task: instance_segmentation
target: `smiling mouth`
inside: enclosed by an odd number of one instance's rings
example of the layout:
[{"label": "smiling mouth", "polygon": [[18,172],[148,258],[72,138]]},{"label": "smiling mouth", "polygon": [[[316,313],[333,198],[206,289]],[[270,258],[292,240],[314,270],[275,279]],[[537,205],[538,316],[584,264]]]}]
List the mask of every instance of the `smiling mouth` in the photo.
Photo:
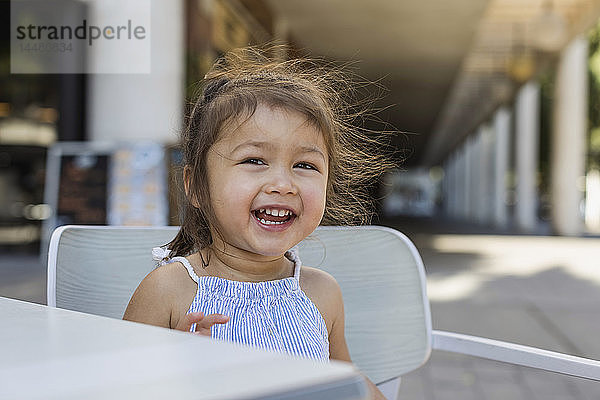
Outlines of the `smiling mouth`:
[{"label": "smiling mouth", "polygon": [[261,209],[256,210],[252,211],[257,220],[266,225],[281,225],[286,223],[290,221],[296,217],[294,213],[289,210],[262,209]]}]

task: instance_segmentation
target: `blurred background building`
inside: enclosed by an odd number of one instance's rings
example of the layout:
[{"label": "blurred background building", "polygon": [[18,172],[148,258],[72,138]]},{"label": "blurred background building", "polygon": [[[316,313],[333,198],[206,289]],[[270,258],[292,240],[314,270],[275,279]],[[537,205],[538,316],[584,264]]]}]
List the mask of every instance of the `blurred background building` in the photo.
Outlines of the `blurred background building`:
[{"label": "blurred background building", "polygon": [[[162,199],[180,156],[174,148],[187,100],[193,96],[195,85],[218,56],[235,47],[274,41],[289,43],[293,54],[279,54],[283,58],[305,53],[341,62],[352,62],[356,73],[387,88],[375,106],[381,108],[377,117],[399,131],[394,142],[403,157],[402,167],[385,178],[374,192],[380,199],[379,222],[408,216],[429,218],[478,227],[482,230],[579,236],[600,233],[600,35],[598,27],[599,0],[460,1],[446,2],[349,1],[187,0],[167,1],[151,0],[151,74],[10,74],[10,1],[1,1],[3,34],[0,61],[0,245],[4,251],[38,252],[45,231],[60,223],[125,223],[130,224],[177,223],[176,198]],[[161,163],[155,179],[141,185],[136,179],[122,177],[141,156]],[[103,2],[61,1],[65,11],[83,16],[102,12]],[[130,194],[141,187],[158,196],[154,204],[142,204]],[[65,150],[49,150],[59,142],[105,143],[102,150],[84,145]],[[79,179],[100,190],[93,197],[88,189],[73,193]],[[126,143],[158,143],[162,149],[135,148]],[[109,9],[117,17],[127,18],[127,8]],[[127,212],[144,206],[151,211],[131,217]],[[67,163],[79,164],[77,171],[67,178]],[[115,153],[129,147],[129,157],[121,152],[119,165]],[[93,201],[67,199],[87,194]],[[59,164],[46,158],[51,154],[60,159]],[[113,200],[118,191],[130,193]]]}]

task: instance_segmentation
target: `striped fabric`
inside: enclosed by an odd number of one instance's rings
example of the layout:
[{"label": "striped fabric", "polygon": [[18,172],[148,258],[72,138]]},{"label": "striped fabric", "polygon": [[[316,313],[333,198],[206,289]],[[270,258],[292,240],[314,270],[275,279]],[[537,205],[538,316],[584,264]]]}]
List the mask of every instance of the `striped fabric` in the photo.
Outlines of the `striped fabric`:
[{"label": "striped fabric", "polygon": [[[327,328],[321,314],[315,305],[300,288],[299,281],[301,262],[295,248],[285,253],[286,257],[295,263],[294,277],[271,281],[257,282],[248,282],[234,281],[212,276],[198,277],[187,259],[183,257],[174,257],[168,262],[181,262],[186,268],[190,276],[198,285],[198,290],[188,312],[202,312],[206,315],[216,313],[227,315],[231,319],[225,324],[215,324],[211,330],[211,337],[273,351],[286,353],[291,355],[325,362],[329,360],[329,345]],[[195,324],[190,330],[195,330]]]}]

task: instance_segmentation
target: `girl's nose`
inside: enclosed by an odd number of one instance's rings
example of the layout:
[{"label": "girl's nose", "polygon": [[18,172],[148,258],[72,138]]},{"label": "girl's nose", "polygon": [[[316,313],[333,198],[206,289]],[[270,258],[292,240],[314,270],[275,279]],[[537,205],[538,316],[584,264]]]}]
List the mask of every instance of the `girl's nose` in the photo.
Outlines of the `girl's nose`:
[{"label": "girl's nose", "polygon": [[268,180],[265,186],[265,191],[268,193],[277,193],[282,195],[289,194],[297,194],[297,187],[291,172],[283,169],[278,169],[269,174]]}]

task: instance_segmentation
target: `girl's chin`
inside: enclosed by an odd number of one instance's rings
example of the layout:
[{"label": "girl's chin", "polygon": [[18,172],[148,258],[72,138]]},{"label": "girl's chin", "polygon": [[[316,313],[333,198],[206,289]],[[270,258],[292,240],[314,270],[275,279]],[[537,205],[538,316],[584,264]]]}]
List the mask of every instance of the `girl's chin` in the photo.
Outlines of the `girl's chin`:
[{"label": "girl's chin", "polygon": [[286,250],[287,251],[294,246],[276,246],[272,247],[264,247],[256,249],[254,249],[253,253],[263,256],[268,257],[279,257],[285,254]]}]

